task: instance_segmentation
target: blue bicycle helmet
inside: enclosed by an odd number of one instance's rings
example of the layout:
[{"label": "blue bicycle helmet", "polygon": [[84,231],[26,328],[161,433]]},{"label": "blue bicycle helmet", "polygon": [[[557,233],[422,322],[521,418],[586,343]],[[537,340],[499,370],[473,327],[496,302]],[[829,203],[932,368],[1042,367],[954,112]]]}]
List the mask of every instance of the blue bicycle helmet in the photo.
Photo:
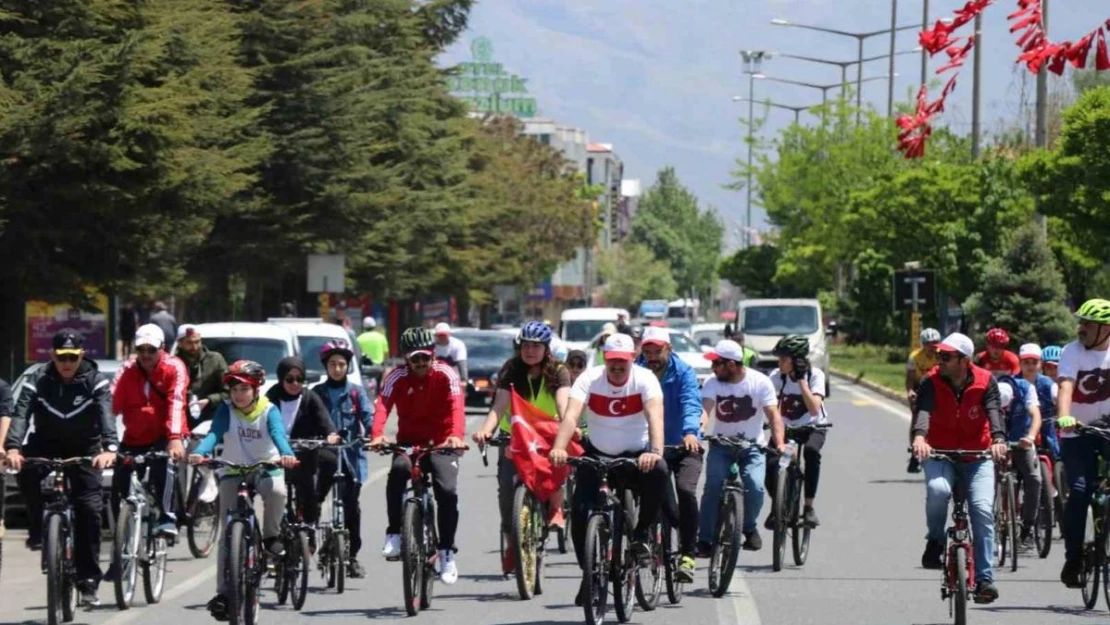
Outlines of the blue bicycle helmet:
[{"label": "blue bicycle helmet", "polygon": [[1042,362],[1048,362],[1059,363],[1061,352],[1061,347],[1054,345],[1046,346],[1042,351]]},{"label": "blue bicycle helmet", "polygon": [[546,344],[550,344],[553,334],[551,330],[547,325],[540,321],[530,321],[522,327],[519,337],[521,342],[534,342]]}]

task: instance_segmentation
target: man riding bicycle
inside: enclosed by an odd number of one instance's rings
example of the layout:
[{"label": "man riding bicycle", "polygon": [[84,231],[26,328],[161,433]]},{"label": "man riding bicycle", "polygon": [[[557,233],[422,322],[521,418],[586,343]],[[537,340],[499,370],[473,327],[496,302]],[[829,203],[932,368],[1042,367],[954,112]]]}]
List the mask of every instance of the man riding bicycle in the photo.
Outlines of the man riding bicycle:
[{"label": "man riding bicycle", "polygon": [[1095,436],[1075,436],[1076,423],[1090,424],[1110,414],[1110,395],[1106,392],[1110,369],[1110,300],[1092,299],[1084,303],[1075,314],[1078,322],[1077,339],[1063,347],[1059,363],[1058,424],[1062,440],[1062,451],[1069,491],[1064,513],[1065,562],[1061,572],[1061,581],[1070,588],[1082,587],[1084,533],[1091,496],[1098,479],[1098,454],[1110,459],[1110,445]]},{"label": "man riding bicycle", "polygon": [[1003,375],[998,380],[1000,395],[1000,406],[1006,426],[1009,442],[1018,446],[1011,451],[1011,458],[1014,468],[1021,478],[1023,486],[1020,541],[1024,549],[1034,548],[1033,532],[1039,505],[1042,484],[1036,444],[1042,421],[1036,389],[1024,379]]},{"label": "man riding bicycle", "polygon": [[195,419],[189,414],[188,421],[191,430],[199,423],[210,421],[220,403],[227,400],[227,396],[223,383],[223,376],[229,367],[223,355],[204,346],[199,329],[193,325],[186,324],[178,327],[176,340],[177,344],[176,354],[186,365],[190,381],[189,394],[195,396],[200,414]]},{"label": "man riding bicycle", "polygon": [[996,377],[1003,375],[1018,375],[1020,371],[1020,365],[1018,357],[1007,349],[1011,339],[1009,335],[1004,329],[995,327],[989,330],[987,334],[987,349],[976,356],[975,364],[988,371]]},{"label": "man riding bicycle", "polygon": [[[640,498],[639,520],[633,534],[632,551],[643,567],[650,566],[652,554],[648,545],[650,528],[656,521],[663,502],[667,477],[667,465],[662,461],[663,443],[663,393],[658,380],[651,372],[633,363],[634,345],[630,336],[616,333],[608,337],[602,348],[605,365],[589,369],[578,378],[571,390],[567,409],[550,453],[553,465],[561,466],[567,463],[567,447],[575,433],[580,418],[585,413],[589,436],[584,445],[586,456],[597,458],[625,457],[638,459],[639,473],[623,468],[610,475],[621,481]],[[587,515],[600,487],[600,478],[596,468],[584,465],[576,469],[576,485],[572,507],[572,538],[578,563],[582,567]],[[583,604],[585,587],[580,586],[575,605]]]},{"label": "man riding bicycle", "polygon": [[664,455],[669,470],[675,477],[678,504],[680,556],[676,578],[683,583],[692,583],[694,579],[698,518],[697,486],[702,472],[701,425],[704,412],[700,399],[700,388],[695,370],[672,352],[670,334],[665,328],[649,327],[644,330],[640,356],[636,365],[645,366],[653,372],[660,381],[663,394],[664,422],[664,444],[668,446],[683,445],[684,451],[668,450]]},{"label": "man riding bicycle", "polygon": [[[426,445],[430,442],[435,446],[448,449],[460,449],[465,447],[463,440],[465,424],[464,401],[460,380],[454,368],[435,360],[435,338],[427,328],[408,328],[400,338],[400,347],[407,363],[395,369],[386,377],[376,403],[370,447],[381,447],[386,441],[384,434],[389,415],[395,407],[398,417],[396,440],[400,445]],[[445,584],[454,584],[458,578],[455,542],[459,516],[457,488],[459,465],[456,455],[429,454],[424,457],[425,469],[432,474],[435,499],[438,506],[438,519],[440,578]],[[405,454],[394,454],[386,486],[388,524],[382,551],[383,556],[391,560],[401,556],[401,539],[402,509],[405,490],[412,476],[412,463]]]},{"label": "man riding bicycle", "polygon": [[[82,604],[99,605],[97,591],[101,576],[99,562],[102,501],[99,471],[114,465],[118,446],[115,417],[111,407],[110,380],[99,372],[95,362],[85,359],[82,334],[72,330],[63,330],[53,336],[51,361],[37,371],[25,384],[16,405],[4,445],[7,453],[7,465],[19,473],[17,480],[27,507],[28,523],[27,547],[32,550],[42,549],[42,526],[43,500],[40,483],[46,472],[45,467],[29,467],[21,471],[25,457],[66,458],[94,455],[92,466],[75,465],[66,469],[74,513],[74,560]],[[35,428],[24,445],[24,438],[33,419]]]},{"label": "man riding bicycle", "polygon": [[1060,346],[1052,345],[1044,348],[1042,355],[1041,369],[1043,374],[1053,381],[1058,383],[1058,368],[1062,349]]},{"label": "man riding bicycle", "polygon": [[[1030,384],[1036,390],[1041,417],[1040,439],[1037,445],[1047,450],[1056,462],[1060,457],[1060,447],[1055,425],[1056,409],[1056,402],[1058,395],[1058,385],[1053,379],[1042,373],[1042,360],[1044,356],[1052,347],[1046,347],[1043,351],[1038,345],[1030,343],[1022,345],[1019,349],[1019,357],[1022,371],[1021,378]],[[1057,347],[1055,357],[1057,363],[1059,356]]]},{"label": "man riding bicycle", "polygon": [[[907,400],[910,410],[909,439],[911,446],[913,437],[912,427],[917,388],[925,377],[937,364],[936,349],[941,339],[939,331],[934,328],[925,328],[920,333],[919,337],[921,346],[911,352],[906,366],[905,387]],[[920,473],[920,465],[916,457],[911,454],[907,468],[908,473]]]},{"label": "man riding bicycle", "polygon": [[435,357],[439,360],[445,362],[455,369],[460,379],[465,384],[468,379],[467,349],[463,341],[453,336],[451,328],[446,322],[437,323],[434,329]]},{"label": "man riding bicycle", "polygon": [[959,479],[966,485],[972,530],[976,585],[975,598],[976,603],[991,603],[999,597],[993,581],[994,534],[993,509],[995,475],[993,462],[982,460],[954,464],[929,457],[932,449],[977,451],[990,449],[995,462],[1005,458],[1007,451],[1005,426],[1001,414],[998,383],[987,370],[972,364],[971,360],[975,353],[972,340],[961,333],[952,333],[938,345],[939,364],[923,381],[918,389],[914,428],[913,453],[922,461],[927,487],[926,508],[927,542],[921,561],[925,569],[940,569],[943,565],[946,517],[955,481]]}]

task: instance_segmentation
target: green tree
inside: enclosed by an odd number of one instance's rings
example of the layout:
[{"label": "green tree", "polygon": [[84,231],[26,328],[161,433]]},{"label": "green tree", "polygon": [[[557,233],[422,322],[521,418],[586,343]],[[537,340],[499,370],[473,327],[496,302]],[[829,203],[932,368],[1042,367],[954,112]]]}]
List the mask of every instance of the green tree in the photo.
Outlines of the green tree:
[{"label": "green tree", "polygon": [[651,250],[640,244],[627,242],[603,251],[598,258],[599,273],[606,283],[605,298],[608,305],[629,309],[637,308],[643,299],[670,299],[676,296],[678,287],[671,268],[665,260],[655,258]]},{"label": "green tree", "polygon": [[969,298],[964,307],[970,318],[977,323],[980,331],[997,326],[1005,328],[1018,343],[1035,342],[1043,345],[1063,343],[1072,333],[1074,324],[1069,311],[1064,303],[1066,295],[1061,274],[1043,233],[1034,223],[1030,222],[1015,230],[1007,239],[1005,253],[1000,257],[988,261],[979,279],[981,289]]},{"label": "green tree", "polygon": [[782,255],[781,249],[775,244],[766,243],[739,250],[721,261],[719,272],[720,277],[741,288],[747,298],[795,297],[807,295],[793,289],[790,285],[780,285],[775,281],[776,269]]},{"label": "green tree", "polygon": [[673,167],[665,167],[658,172],[656,182],[641,198],[632,222],[629,240],[648,247],[657,259],[666,261],[674,271],[674,278],[680,293],[708,294],[713,287],[721,254],[723,227],[714,208],[700,209],[696,196],[680,182]]}]

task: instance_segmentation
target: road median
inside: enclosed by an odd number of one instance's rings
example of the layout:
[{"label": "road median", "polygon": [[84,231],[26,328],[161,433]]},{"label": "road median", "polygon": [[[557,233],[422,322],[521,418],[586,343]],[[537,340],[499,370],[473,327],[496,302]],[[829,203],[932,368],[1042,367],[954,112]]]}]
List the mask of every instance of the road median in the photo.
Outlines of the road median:
[{"label": "road median", "polygon": [[904,386],[905,364],[908,357],[904,348],[870,345],[832,345],[830,353],[831,361],[829,373],[837,378],[850,382],[901,404],[905,402]]}]

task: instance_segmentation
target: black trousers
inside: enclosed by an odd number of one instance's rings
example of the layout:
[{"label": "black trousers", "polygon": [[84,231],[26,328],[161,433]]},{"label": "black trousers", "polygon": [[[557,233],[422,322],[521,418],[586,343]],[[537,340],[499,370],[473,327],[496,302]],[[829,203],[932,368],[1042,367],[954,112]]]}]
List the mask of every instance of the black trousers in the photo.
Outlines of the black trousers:
[{"label": "black trousers", "polygon": [[666,457],[669,472],[674,475],[678,508],[678,526],[681,554],[692,556],[695,554],[699,520],[697,489],[703,468],[703,456],[699,453],[686,453],[672,450],[667,452]]},{"label": "black trousers", "polygon": [[[344,506],[344,525],[348,531],[351,557],[356,558],[362,546],[360,496],[362,485],[356,478],[355,471],[357,467],[345,466],[343,477],[338,489]],[[315,518],[319,518],[320,505],[330,492],[335,480],[338,457],[334,449],[319,450],[317,459],[318,467],[318,480],[315,485],[315,499],[316,503]],[[307,518],[308,511],[306,505],[305,512]],[[307,482],[310,478],[301,477]]]},{"label": "black trousers", "polygon": [[[805,462],[804,489],[805,498],[814,498],[817,491],[821,466],[821,451],[826,441],[826,432],[822,430],[811,430],[811,431],[798,434],[795,439],[802,447],[803,458]],[[767,468],[765,480],[768,495],[773,498],[776,491],[778,475],[777,466],[780,456],[773,448],[768,447],[767,458]]]},{"label": "black trousers", "polygon": [[[421,468],[425,471],[431,471],[434,494],[437,506],[437,525],[439,533],[439,550],[455,549],[455,538],[459,521],[457,488],[459,456],[432,453],[423,456]],[[404,494],[412,476],[412,464],[408,455],[395,453],[386,486],[388,524],[386,534],[399,534],[401,530]]]},{"label": "black trousers", "polygon": [[[148,472],[148,487],[161,506],[162,519],[171,519],[175,509],[174,500],[175,488],[177,487],[176,468],[169,459],[150,459],[142,464],[126,464],[119,460],[113,467],[111,502],[115,518],[119,517],[120,503],[129,491],[130,479],[133,472],[138,471],[140,480]],[[167,442],[161,441],[152,445],[140,446],[120,445],[120,452],[135,454],[166,450]]]}]

